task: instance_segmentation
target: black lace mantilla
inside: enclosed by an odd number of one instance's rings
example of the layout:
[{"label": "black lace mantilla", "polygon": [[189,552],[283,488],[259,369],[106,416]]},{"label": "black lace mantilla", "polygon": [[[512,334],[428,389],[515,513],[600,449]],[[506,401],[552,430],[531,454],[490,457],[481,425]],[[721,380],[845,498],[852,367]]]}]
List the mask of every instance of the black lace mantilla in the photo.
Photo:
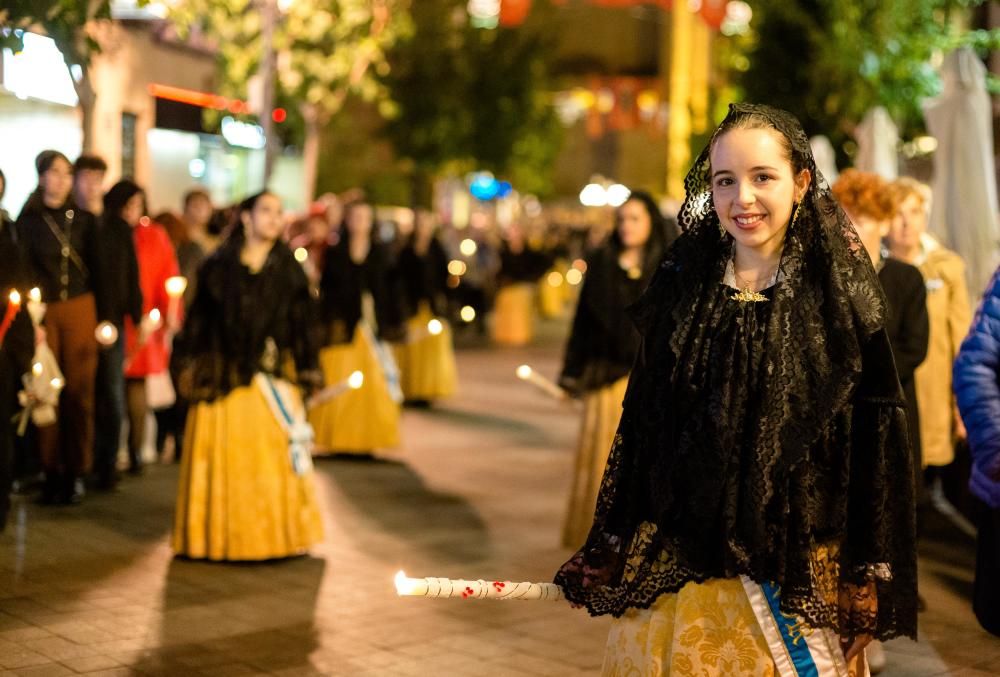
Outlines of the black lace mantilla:
[{"label": "black lace mantilla", "polygon": [[778,281],[765,304],[741,305],[720,287],[733,246],[711,206],[708,147],[699,157],[686,180],[687,195],[679,219],[685,233],[672,245],[645,295],[630,309],[644,340],[627,391],[623,414],[602,483],[593,526],[586,543],[561,569],[555,578],[569,600],[586,606],[592,614],[622,615],[628,608],[647,608],[662,594],[677,591],[687,583],[742,575],[780,585],[782,611],[801,617],[809,626],[833,628],[844,637],[869,633],[880,639],[916,635],[916,567],[914,501],[905,407],[884,327],[885,302],[873,267],[854,230],[816,168],[803,130],[791,115],[765,106],[733,105],[729,116],[761,116],[791,141],[795,164],[809,169],[814,179],[786,236]]}]

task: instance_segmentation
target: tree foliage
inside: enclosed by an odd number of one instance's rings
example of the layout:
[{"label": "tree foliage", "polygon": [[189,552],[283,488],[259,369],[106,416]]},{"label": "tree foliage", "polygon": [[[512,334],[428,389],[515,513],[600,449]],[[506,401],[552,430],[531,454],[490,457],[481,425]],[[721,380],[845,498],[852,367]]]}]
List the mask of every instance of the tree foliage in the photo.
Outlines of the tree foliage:
[{"label": "tree foliage", "polygon": [[923,131],[922,102],[940,92],[940,78],[933,64],[943,53],[966,44],[982,50],[1000,46],[1000,31],[971,31],[963,28],[958,20],[984,0],[762,0],[754,5],[755,44],[749,51],[750,66],[739,79],[747,99],[772,103],[798,114],[810,134],[826,133],[839,148],[868,110],[878,104],[886,107],[906,137]]},{"label": "tree foliage", "polygon": [[412,9],[415,30],[411,39],[396,46],[390,53],[391,70],[385,81],[397,110],[386,124],[385,132],[399,155],[413,163],[415,173],[426,175],[446,169],[458,170],[485,169],[511,179],[519,190],[544,194],[551,190],[551,168],[560,144],[560,127],[549,97],[551,82],[545,59],[550,50],[550,35],[527,24],[516,28],[478,29],[471,26],[462,0],[420,0]]},{"label": "tree foliage", "polygon": [[[290,122],[301,121],[301,116],[308,108],[324,122],[340,110],[348,96],[354,94],[371,101],[386,97],[386,90],[377,76],[388,68],[385,49],[409,31],[408,0],[291,0],[278,18],[273,38],[276,60],[277,101],[287,106],[291,114]],[[240,98],[250,97],[249,84],[255,82],[263,51],[261,40],[261,0],[179,0],[172,5],[170,17],[184,35],[196,30],[209,38],[216,46],[220,62],[221,93]],[[297,127],[291,123],[285,129]]]}]

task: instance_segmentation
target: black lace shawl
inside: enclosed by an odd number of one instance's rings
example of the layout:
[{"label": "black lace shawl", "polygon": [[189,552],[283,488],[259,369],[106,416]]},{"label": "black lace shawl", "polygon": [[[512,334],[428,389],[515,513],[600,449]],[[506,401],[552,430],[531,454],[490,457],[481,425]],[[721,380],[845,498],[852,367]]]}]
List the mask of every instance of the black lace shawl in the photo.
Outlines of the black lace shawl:
[{"label": "black lace shawl", "polygon": [[[791,115],[763,106],[733,105],[729,114],[761,113],[790,140],[797,165],[811,169],[813,180],[795,223],[788,228],[780,266],[782,278],[770,293],[754,374],[725,374],[702,355],[720,332],[721,304],[733,301],[718,291],[733,247],[711,205],[708,148],[701,154],[686,180],[687,196],[679,217],[684,233],[673,243],[646,293],[630,310],[644,341],[630,379],[621,421],[603,479],[593,526],[586,543],[555,575],[568,598],[596,614],[620,615],[629,608],[647,608],[663,593],[676,592],[688,582],[741,575],[781,585],[781,609],[804,619],[809,626],[834,628],[846,637],[868,632],[882,639],[916,633],[916,580],[915,523],[905,407],[884,327],[885,301],[869,257],[814,164],[803,129]],[[877,587],[878,611],[841,612],[837,599],[847,585]]]},{"label": "black lace shawl", "polygon": [[274,244],[262,268],[254,274],[240,261],[243,238],[231,237],[205,261],[199,271],[195,298],[187,313],[183,330],[175,341],[172,359],[179,390],[190,401],[210,401],[224,396],[238,387],[248,385],[256,372],[269,373],[297,383],[307,389],[314,389],[322,383],[313,323],[316,312],[306,276],[286,245],[280,241]]},{"label": "black lace shawl", "polygon": [[401,292],[390,252],[386,246],[373,241],[367,259],[359,265],[350,258],[349,239],[346,233],[338,243],[328,250],[320,282],[322,319],[329,334],[327,342],[331,344],[344,344],[352,341],[356,326],[362,317],[362,299],[365,292],[371,294],[374,304],[376,330],[379,338],[388,341],[400,340],[405,333]]},{"label": "black lace shawl", "polygon": [[422,255],[417,253],[413,239],[404,247],[399,256],[397,267],[405,302],[405,314],[408,319],[418,313],[420,302],[426,301],[430,306],[431,312],[437,316],[446,315],[448,308],[447,297],[448,255],[436,236],[431,239],[426,252]]}]

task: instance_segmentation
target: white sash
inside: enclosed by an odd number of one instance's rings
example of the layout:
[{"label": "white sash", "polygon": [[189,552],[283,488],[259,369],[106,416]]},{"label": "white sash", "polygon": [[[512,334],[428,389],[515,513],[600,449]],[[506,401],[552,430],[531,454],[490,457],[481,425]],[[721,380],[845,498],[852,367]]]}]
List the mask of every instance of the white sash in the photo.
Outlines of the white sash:
[{"label": "white sash", "polygon": [[[756,618],[765,638],[780,677],[849,677],[849,670],[836,633],[832,630],[824,628],[810,628],[800,619],[786,614],[779,609],[779,593],[777,587],[771,584],[759,584],[742,575],[741,580]],[[856,677],[868,677],[868,669],[865,661],[865,673]]]},{"label": "white sash", "polygon": [[257,372],[254,377],[254,381],[265,399],[274,417],[288,437],[289,443],[289,457],[294,472],[300,476],[311,472],[313,468],[311,454],[314,437],[314,430],[300,411],[296,411],[289,405],[293,400],[290,383],[280,380],[276,380],[265,374]]}]

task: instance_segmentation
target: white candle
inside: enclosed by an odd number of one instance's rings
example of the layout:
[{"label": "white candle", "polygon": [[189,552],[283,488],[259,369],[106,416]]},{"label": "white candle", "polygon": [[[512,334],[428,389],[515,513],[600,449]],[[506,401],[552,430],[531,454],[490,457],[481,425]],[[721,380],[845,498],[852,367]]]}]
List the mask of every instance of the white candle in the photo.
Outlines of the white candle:
[{"label": "white candle", "polygon": [[42,302],[42,297],[41,290],[36,287],[29,290],[27,308],[32,321],[35,326],[39,326],[44,318],[46,307]]},{"label": "white candle", "polygon": [[313,408],[331,400],[341,395],[350,390],[358,390],[363,386],[364,380],[364,374],[360,371],[354,371],[348,378],[324,389],[312,396],[307,403],[307,408]]},{"label": "white candle", "polygon": [[167,320],[168,324],[176,327],[179,323],[180,300],[186,290],[188,283],[187,279],[182,276],[175,276],[168,278],[165,282],[165,287],[168,297]]},{"label": "white candle", "polygon": [[465,599],[528,600],[556,601],[564,599],[562,588],[553,583],[542,583],[453,579],[433,577],[421,578],[410,578],[402,571],[398,571],[394,580],[398,596],[418,596],[440,598],[459,597]]},{"label": "white candle", "polygon": [[516,374],[518,378],[534,385],[551,396],[556,399],[563,400],[567,399],[567,393],[556,384],[549,380],[539,374],[528,365],[525,364],[517,367]]}]

